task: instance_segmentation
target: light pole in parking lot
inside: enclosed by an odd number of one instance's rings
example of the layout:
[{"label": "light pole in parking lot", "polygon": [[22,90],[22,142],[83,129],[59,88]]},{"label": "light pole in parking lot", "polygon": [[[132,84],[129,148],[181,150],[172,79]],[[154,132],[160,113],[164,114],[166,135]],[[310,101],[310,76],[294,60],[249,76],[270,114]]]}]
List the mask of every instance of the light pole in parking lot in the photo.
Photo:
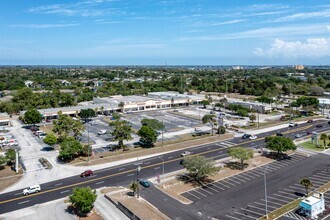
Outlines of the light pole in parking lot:
[{"label": "light pole in parking lot", "polygon": [[162,119],[162,149],[164,146],[164,139],[163,141],[164,137],[164,122]]},{"label": "light pole in parking lot", "polygon": [[266,172],[269,167],[269,165],[265,168],[264,173],[264,178],[265,192],[265,207],[266,215],[266,219],[268,219],[268,210],[267,197],[267,193],[266,178]]},{"label": "light pole in parking lot", "polygon": [[88,136],[88,161],[86,162],[90,162],[90,148],[89,135],[89,130],[87,130]]},{"label": "light pole in parking lot", "polygon": [[[165,166],[164,162],[164,158],[162,157],[160,157],[158,158],[162,160],[162,171],[163,175],[162,178],[164,178],[164,164]],[[163,183],[165,181],[162,180],[161,182]]]}]

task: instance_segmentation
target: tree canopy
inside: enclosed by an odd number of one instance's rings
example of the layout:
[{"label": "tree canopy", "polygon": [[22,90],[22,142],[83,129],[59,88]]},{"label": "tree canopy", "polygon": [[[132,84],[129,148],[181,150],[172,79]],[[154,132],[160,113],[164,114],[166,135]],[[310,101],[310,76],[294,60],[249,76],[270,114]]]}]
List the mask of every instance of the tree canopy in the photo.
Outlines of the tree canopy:
[{"label": "tree canopy", "polygon": [[96,113],[94,109],[89,108],[87,109],[82,109],[79,114],[81,118],[85,120],[85,122],[88,118],[95,117]]},{"label": "tree canopy", "polygon": [[253,149],[246,148],[242,147],[233,147],[228,150],[228,155],[232,157],[240,160],[241,168],[243,171],[244,167],[244,161],[245,161],[249,159],[253,158]]},{"label": "tree canopy", "polygon": [[204,124],[209,123],[210,123],[210,124],[212,128],[212,135],[214,135],[214,125],[218,124],[217,123],[216,118],[216,116],[212,114],[207,114],[203,116],[202,121]]},{"label": "tree canopy", "polygon": [[131,127],[127,121],[121,120],[116,120],[112,122],[109,125],[114,128],[112,132],[111,133],[112,136],[114,137],[115,141],[118,141],[118,146],[124,150],[126,149],[125,146],[123,142],[125,140],[129,140],[133,139],[131,133],[132,135],[133,131]]},{"label": "tree canopy", "polygon": [[291,150],[296,150],[297,147],[290,138],[285,137],[281,136],[276,136],[274,137],[268,137],[265,139],[266,143],[266,148],[275,151],[279,154]]},{"label": "tree canopy", "polygon": [[24,115],[24,122],[27,124],[36,124],[41,122],[42,120],[42,116],[38,110],[34,108],[27,110]]},{"label": "tree canopy", "polygon": [[64,161],[68,161],[80,155],[83,151],[83,147],[81,143],[79,141],[72,137],[66,137],[60,144],[60,149],[58,158]]},{"label": "tree canopy", "polygon": [[149,147],[153,147],[153,146],[157,139],[157,134],[155,130],[149,126],[145,125],[143,125],[137,133],[140,137],[140,143],[144,146]]},{"label": "tree canopy", "polygon": [[95,190],[93,190],[89,187],[83,187],[79,188],[75,188],[73,189],[73,193],[70,197],[69,195],[69,199],[71,203],[79,212],[84,214],[89,212],[92,210],[94,202],[96,201],[97,195]]},{"label": "tree canopy", "polygon": [[47,136],[43,139],[44,143],[45,143],[51,146],[55,145],[58,141],[56,136],[53,134],[47,134]]},{"label": "tree canopy", "polygon": [[304,178],[300,180],[300,184],[305,187],[306,195],[308,195],[308,193],[309,189],[313,187],[313,185],[309,179],[308,178]]},{"label": "tree canopy", "polygon": [[52,131],[58,135],[60,141],[64,139],[72,132],[75,138],[76,137],[77,137],[86,129],[81,121],[72,119],[69,115],[61,114],[63,113],[59,112],[59,117],[57,120],[53,120],[53,127]]},{"label": "tree canopy", "polygon": [[142,127],[143,126],[148,126],[153,129],[156,130],[160,130],[164,129],[164,125],[163,122],[160,121],[156,119],[147,119],[145,118],[141,120]]},{"label": "tree canopy", "polygon": [[212,160],[203,156],[199,155],[192,155],[194,156],[189,156],[185,158],[184,157],[183,165],[187,170],[189,172],[190,178],[191,176],[194,180],[199,181],[205,178],[210,175],[212,175],[218,172],[220,168],[215,166],[215,162]]}]

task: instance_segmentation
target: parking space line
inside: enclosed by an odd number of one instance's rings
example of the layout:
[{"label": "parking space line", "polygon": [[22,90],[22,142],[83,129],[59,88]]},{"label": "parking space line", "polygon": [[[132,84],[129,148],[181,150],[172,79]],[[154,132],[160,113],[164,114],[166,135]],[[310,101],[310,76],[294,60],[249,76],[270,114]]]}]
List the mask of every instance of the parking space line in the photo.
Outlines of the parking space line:
[{"label": "parking space line", "polygon": [[[274,200],[277,200],[285,203],[283,204],[281,204],[277,202],[271,201],[270,202],[268,198],[267,202],[268,204],[268,202],[276,205],[277,205],[281,207],[287,203],[286,201],[281,200],[274,198],[273,198],[269,196],[267,197]],[[260,200],[264,201],[266,200],[262,199]]]},{"label": "parking space line", "polygon": [[203,193],[196,191],[198,190],[195,190],[191,191],[191,193],[194,192],[199,194],[205,197],[208,197],[206,195],[202,194]]},{"label": "parking space line", "polygon": [[271,164],[270,167],[273,166],[283,168],[287,166],[287,165],[282,164],[278,163],[273,163],[275,164]]},{"label": "parking space line", "polygon": [[294,189],[303,190],[300,184],[300,187],[293,186],[289,186],[289,187]]},{"label": "parking space line", "polygon": [[280,191],[277,192],[280,193],[288,195],[292,195],[292,191],[291,193]]},{"label": "parking space line", "polygon": [[233,180],[233,177],[228,178],[226,181],[231,181],[238,184],[242,184],[240,182]]},{"label": "parking space line", "polygon": [[239,178],[237,177],[239,176],[236,175],[232,176],[229,178],[233,178],[243,182],[246,183],[246,181]]},{"label": "parking space line", "polygon": [[268,172],[268,170],[275,171],[281,168],[276,168],[269,166],[267,170]]},{"label": "parking space line", "polygon": [[330,173],[329,171],[323,171],[325,170],[321,171],[321,173],[326,173],[324,174],[329,175]]},{"label": "parking space line", "polygon": [[277,197],[268,196],[268,198],[282,202],[284,202],[284,204],[288,203],[288,201],[283,199],[275,198]]},{"label": "parking space line", "polygon": [[190,195],[191,195],[196,198],[199,199],[201,199],[199,197],[189,192],[185,192],[188,193]]},{"label": "parking space line", "polygon": [[251,218],[255,220],[257,218],[247,215],[245,215],[245,214],[234,211],[234,213],[235,213],[242,216]]},{"label": "parking space line", "polygon": [[250,174],[251,174],[257,177],[259,177],[261,176],[256,174],[260,174],[259,173],[253,170],[249,170],[249,171],[246,172]]},{"label": "parking space line", "polygon": [[[267,206],[274,209],[277,209],[279,207],[275,207],[268,204],[270,203],[274,203],[270,201],[267,201]],[[256,204],[265,206],[265,204],[260,203],[256,202],[255,201]],[[282,206],[282,205],[281,204],[281,206]]]},{"label": "parking space line", "polygon": [[228,215],[225,216],[236,220],[241,220],[241,219]]},{"label": "parking space line", "polygon": [[312,180],[312,182],[318,182],[322,184],[326,183],[329,181],[327,180],[320,180],[319,178],[315,177],[310,177],[308,178]]},{"label": "parking space line", "polygon": [[219,189],[224,190],[226,190],[224,188],[220,187],[213,183],[211,183],[207,185],[211,185]]},{"label": "parking space line", "polygon": [[[274,210],[279,208],[280,207],[284,206],[282,205],[281,205],[275,202],[267,200],[267,206],[274,209]],[[278,207],[277,207],[269,205],[269,203],[274,204],[280,206]],[[254,203],[260,204],[262,203],[258,203],[256,202]],[[266,201],[264,199],[261,200]]]},{"label": "parking space line", "polygon": [[249,207],[253,207],[251,208],[262,210],[260,211],[264,211],[266,210],[259,207],[257,207],[250,205],[247,206]]},{"label": "parking space line", "polygon": [[160,167],[155,167],[154,169],[156,170],[162,168]]},{"label": "parking space line", "polygon": [[220,184],[221,186],[225,186],[227,188],[231,188],[231,187],[226,185],[223,183],[219,181],[217,182],[216,183],[216,184]]},{"label": "parking space line", "polygon": [[226,180],[222,179],[224,180],[220,180],[222,181],[229,184],[233,186],[237,186],[231,183]]},{"label": "parking space line", "polygon": [[169,157],[166,159],[172,159],[174,157]]},{"label": "parking space line", "polygon": [[[283,190],[295,193],[297,192],[297,190],[287,189],[289,188],[283,188]],[[299,193],[299,192],[298,191],[298,193]]]},{"label": "parking space line", "polygon": [[250,181],[252,180],[243,175],[246,173],[242,173],[238,175],[240,176],[239,177],[243,178],[249,181]]},{"label": "parking space line", "polygon": [[208,186],[209,184],[206,186],[206,188],[214,191],[218,193],[219,193],[219,191],[215,189],[214,189],[210,186]]},{"label": "parking space line", "polygon": [[146,165],[152,163],[149,161],[147,162],[143,163]]},{"label": "parking space line", "polygon": [[317,177],[320,178],[325,179],[329,181],[330,179],[330,175],[329,177],[330,174],[327,175],[329,176],[316,174],[314,175],[312,175]]},{"label": "parking space line", "polygon": [[209,190],[206,190],[202,188],[198,188],[198,190],[201,190],[206,192],[210,194],[211,195],[213,195],[213,193],[208,191]]},{"label": "parking space line", "polygon": [[273,196],[276,196],[285,198],[293,200],[296,196],[293,196],[293,198],[286,196],[275,193],[274,192]]},{"label": "parking space line", "polygon": [[250,209],[246,209],[242,208],[240,209],[243,210],[245,212],[250,212],[258,216],[259,214],[260,216],[260,217],[264,215],[264,214],[259,213],[251,210]]}]

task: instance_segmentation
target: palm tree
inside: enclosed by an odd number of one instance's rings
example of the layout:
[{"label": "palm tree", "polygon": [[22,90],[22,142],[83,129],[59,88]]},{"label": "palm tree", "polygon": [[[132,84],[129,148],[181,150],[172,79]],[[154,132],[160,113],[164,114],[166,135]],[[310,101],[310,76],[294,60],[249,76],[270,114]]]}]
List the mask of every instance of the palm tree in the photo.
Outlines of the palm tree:
[{"label": "palm tree", "polygon": [[101,106],[100,109],[102,116],[104,112],[104,106]]},{"label": "palm tree", "polygon": [[136,193],[138,188],[138,184],[137,181],[133,181],[129,186],[129,188],[133,191],[134,197]]},{"label": "palm tree", "polygon": [[323,133],[322,133],[320,137],[320,140],[323,140],[324,146],[324,150],[326,147],[326,141],[328,138],[327,134]]},{"label": "palm tree", "polygon": [[212,137],[214,134],[214,125],[216,125],[216,120],[215,115],[209,114],[205,115],[204,116],[202,119],[203,124],[210,123],[212,128]]},{"label": "palm tree", "polygon": [[313,187],[313,185],[309,179],[308,178],[304,178],[300,180],[300,184],[305,187],[306,193],[307,196],[308,194],[308,190]]}]

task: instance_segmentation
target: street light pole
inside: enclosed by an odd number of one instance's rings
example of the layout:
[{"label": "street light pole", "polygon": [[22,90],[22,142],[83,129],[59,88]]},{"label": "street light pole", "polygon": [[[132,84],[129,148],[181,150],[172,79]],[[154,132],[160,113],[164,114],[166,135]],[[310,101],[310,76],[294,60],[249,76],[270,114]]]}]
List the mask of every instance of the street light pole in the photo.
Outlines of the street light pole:
[{"label": "street light pole", "polygon": [[162,149],[164,146],[164,122],[162,119]]},{"label": "street light pole", "polygon": [[138,199],[140,195],[139,186],[139,173],[141,169],[141,166],[138,166],[137,169],[137,182],[136,180],[137,184],[137,197]]},{"label": "street light pole", "polygon": [[[158,158],[162,160],[162,170],[163,174],[162,178],[164,178],[164,167],[165,163],[164,162],[164,158],[162,157],[160,157]],[[162,179],[162,184],[164,182]]]},{"label": "street light pole", "polygon": [[89,135],[89,130],[87,130],[88,134],[88,161],[87,162],[91,161],[90,160],[90,148]]},{"label": "street light pole", "polygon": [[267,197],[267,193],[266,178],[266,172],[269,167],[269,165],[265,168],[264,173],[264,178],[265,192],[265,206],[266,210],[265,208],[266,214],[266,219],[268,219],[268,210]]}]

